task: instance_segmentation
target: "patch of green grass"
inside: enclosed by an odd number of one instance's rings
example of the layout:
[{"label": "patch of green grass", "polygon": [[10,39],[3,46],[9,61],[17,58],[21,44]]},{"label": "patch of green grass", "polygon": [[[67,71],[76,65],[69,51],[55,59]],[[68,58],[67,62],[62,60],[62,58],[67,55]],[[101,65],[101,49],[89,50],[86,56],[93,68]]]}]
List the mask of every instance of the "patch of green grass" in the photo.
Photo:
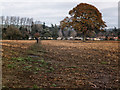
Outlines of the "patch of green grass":
[{"label": "patch of green grass", "polygon": [[23,62],[23,64],[26,64],[26,62]]},{"label": "patch of green grass", "polygon": [[43,58],[42,60],[39,61],[43,64],[45,63],[44,59]]},{"label": "patch of green grass", "polygon": [[38,72],[34,72],[34,74],[38,74]]},{"label": "patch of green grass", "polygon": [[108,64],[108,62],[103,62],[105,61],[101,62],[101,64]]},{"label": "patch of green grass", "polygon": [[41,60],[36,60],[39,62],[41,62]]},{"label": "patch of green grass", "polygon": [[35,70],[38,71],[41,69],[37,67],[36,68],[35,66]]},{"label": "patch of green grass", "polygon": [[16,57],[12,57],[11,60],[17,60],[17,58]]},{"label": "patch of green grass", "polygon": [[58,86],[56,84],[52,84],[53,88],[54,87]]},{"label": "patch of green grass", "polygon": [[12,64],[8,64],[7,67],[9,68],[13,68],[17,66],[13,64]]},{"label": "patch of green grass", "polygon": [[53,71],[49,70],[46,70],[45,73],[49,73],[47,72],[51,73]]},{"label": "patch of green grass", "polygon": [[14,59],[13,61],[8,61],[14,63],[15,63]]},{"label": "patch of green grass", "polygon": [[42,65],[43,66],[44,66],[48,65],[47,61],[46,63],[44,59],[43,59],[41,60],[40,61]]},{"label": "patch of green grass", "polygon": [[25,58],[26,61],[36,61],[34,60],[30,57]]},{"label": "patch of green grass", "polygon": [[38,66],[43,67],[43,65],[41,64]]},{"label": "patch of green grass", "polygon": [[33,88],[40,88],[36,85],[34,85]]},{"label": "patch of green grass", "polygon": [[69,66],[71,67],[66,67],[69,68],[78,68],[75,66]]},{"label": "patch of green grass", "polygon": [[56,70],[52,67],[50,67],[50,70],[52,71]]},{"label": "patch of green grass", "polygon": [[37,65],[40,63],[35,63]]},{"label": "patch of green grass", "polygon": [[22,57],[16,57],[18,58],[14,57],[12,58],[11,59],[11,60],[22,61],[24,61],[24,58]]},{"label": "patch of green grass", "polygon": [[24,61],[29,61],[32,62],[36,60],[34,60],[30,57],[16,57],[18,58],[14,57],[10,59],[12,60],[21,62],[22,61],[26,62]]},{"label": "patch of green grass", "polygon": [[47,73],[48,72],[53,72],[55,69],[52,67],[47,67],[48,70],[44,71]]},{"label": "patch of green grass", "polygon": [[23,61],[26,60],[22,57],[19,57],[18,56],[17,61]]},{"label": "patch of green grass", "polygon": [[26,66],[22,69],[26,71],[27,70],[28,71],[32,71],[32,66],[31,65],[27,66]]}]

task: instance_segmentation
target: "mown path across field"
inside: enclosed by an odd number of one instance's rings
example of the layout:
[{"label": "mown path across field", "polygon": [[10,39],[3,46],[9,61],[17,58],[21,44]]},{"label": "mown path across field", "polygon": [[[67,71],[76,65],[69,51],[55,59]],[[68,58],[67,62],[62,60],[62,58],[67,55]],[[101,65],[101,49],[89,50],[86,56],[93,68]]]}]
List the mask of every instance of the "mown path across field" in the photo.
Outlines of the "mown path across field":
[{"label": "mown path across field", "polygon": [[50,40],[44,40],[39,43],[40,44],[35,44],[35,41],[19,41],[15,42],[11,41],[3,41],[3,50],[4,48],[3,55],[3,86],[6,87],[15,87],[22,88],[20,87],[37,88],[105,88],[103,87],[110,88],[118,88],[119,84],[120,75],[118,69],[119,52],[118,48],[119,42],[117,41],[89,41],[85,42],[79,41],[72,41],[66,40],[62,41]]}]

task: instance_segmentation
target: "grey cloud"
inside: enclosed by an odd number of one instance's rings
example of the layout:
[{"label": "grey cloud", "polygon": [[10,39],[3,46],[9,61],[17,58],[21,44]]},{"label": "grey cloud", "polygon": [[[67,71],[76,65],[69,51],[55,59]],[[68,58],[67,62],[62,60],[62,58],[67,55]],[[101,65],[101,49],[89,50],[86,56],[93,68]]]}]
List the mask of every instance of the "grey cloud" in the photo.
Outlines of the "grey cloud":
[{"label": "grey cloud", "polygon": [[114,26],[118,27],[118,7],[109,7],[111,8],[106,8],[101,10],[104,20],[106,23],[108,27],[114,27]]},{"label": "grey cloud", "polygon": [[73,2],[46,2],[48,3],[44,2],[25,2],[27,3],[23,2],[25,3],[21,2],[19,3],[17,2],[13,3],[9,2],[11,3],[7,2],[9,3],[3,3],[3,6],[6,8],[12,8],[16,9],[14,8],[21,9],[29,10],[32,9],[33,10],[38,9],[36,10],[41,9],[49,9],[53,10],[58,9],[56,10],[61,10],[66,9],[64,10],[68,9],[72,9],[75,5],[76,6],[77,3]]},{"label": "grey cloud", "polygon": [[30,3],[32,2],[26,3],[21,3],[23,2],[19,3],[5,3],[2,5],[6,8],[3,10],[3,14],[6,13],[6,14],[11,13],[15,14],[18,13],[20,14],[21,13],[25,14],[23,13],[26,12],[26,15],[30,13],[31,11],[31,14],[50,15],[51,13],[55,15],[55,13],[59,14],[63,14],[64,15],[63,13],[68,14],[69,10],[72,9],[73,6],[77,4],[72,2],[66,2],[68,3],[64,2],[66,3],[62,2],[57,3],[59,2],[51,2],[45,3],[46,2],[35,3],[37,2]]},{"label": "grey cloud", "polygon": [[[36,19],[41,19],[42,22],[47,22],[45,23],[49,26],[52,24],[56,24],[59,25],[61,20],[65,19],[64,18],[64,16],[62,17],[63,16],[59,17],[37,17],[34,19],[38,20]],[[55,23],[53,23],[53,22],[54,22]]]},{"label": "grey cloud", "polygon": [[118,14],[118,7],[112,7],[110,8],[106,8],[101,10],[101,12],[102,12],[104,17],[111,17],[112,15],[112,17],[116,16],[117,18]]},{"label": "grey cloud", "polygon": [[[68,16],[68,14],[69,10],[70,10],[78,4],[80,3],[78,2],[54,2],[56,1],[52,2],[49,1],[45,2],[6,2],[2,3],[3,7],[4,7],[3,10],[3,15],[7,16],[12,15],[24,17],[32,17],[37,20],[39,20],[43,22],[45,22],[50,25],[50,23],[59,24],[59,23],[63,18],[64,20],[64,17]],[[102,14],[103,14],[103,19],[108,23],[105,23],[109,26],[107,27],[113,27],[111,26],[117,25],[117,7],[115,6],[108,8],[103,8],[106,7],[102,5],[103,3],[98,2],[100,3],[98,3],[94,3],[95,6],[99,6],[99,9]],[[104,5],[108,5],[106,4],[108,3],[104,4]],[[100,8],[101,6],[102,8],[102,9]]]}]

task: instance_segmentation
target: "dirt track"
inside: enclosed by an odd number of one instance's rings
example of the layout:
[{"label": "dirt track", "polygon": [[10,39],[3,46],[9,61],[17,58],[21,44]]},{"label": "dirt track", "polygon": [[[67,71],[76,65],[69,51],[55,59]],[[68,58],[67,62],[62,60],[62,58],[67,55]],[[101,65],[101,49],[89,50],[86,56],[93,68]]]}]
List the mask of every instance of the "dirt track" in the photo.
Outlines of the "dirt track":
[{"label": "dirt track", "polygon": [[[25,83],[24,81],[21,81],[25,79],[25,78],[20,79],[21,76],[20,77],[18,73],[16,83],[13,84],[18,84],[19,82],[20,87],[31,87],[31,84],[35,84],[39,87],[49,87],[68,88],[91,88],[89,87],[96,88],[105,88],[103,87],[112,88],[116,88],[120,85],[118,85],[119,75],[118,70],[119,50],[118,45],[119,45],[117,41],[94,41],[88,42],[74,41],[60,41],[50,40],[52,41],[47,40],[46,41],[42,41],[36,47],[37,49],[35,50],[39,51],[39,53],[35,53],[34,51],[34,56],[35,54],[39,55],[41,50],[40,46],[39,48],[38,46],[42,44],[42,48],[46,49],[45,50],[45,52],[39,57],[43,57],[46,62],[50,64],[50,68],[51,67],[55,70],[52,72],[47,72],[41,71],[36,74],[31,73],[28,75],[32,76],[32,80],[34,80],[31,82],[28,80],[27,79]],[[28,47],[34,43],[34,41],[30,42],[29,40],[30,43],[26,43],[26,41],[18,41],[18,43],[10,41],[7,41],[7,44],[11,44],[5,47],[6,41],[3,41],[3,49],[11,49],[15,50],[18,49],[17,51],[21,52],[21,50],[19,50],[24,48],[24,49]],[[7,82],[5,77],[3,78],[6,82],[3,81],[3,83],[6,87],[6,85],[12,87],[13,83],[12,80]],[[7,53],[10,59],[11,54],[10,56],[7,51],[8,50],[4,50],[4,57],[6,54]],[[19,74],[21,75],[22,74],[22,76],[26,75],[28,73],[23,72]],[[6,65],[7,61],[3,61],[3,64]],[[3,71],[4,75],[6,75],[10,73],[4,72]],[[3,67],[4,71],[5,69],[8,70],[4,65]],[[25,47],[21,48],[19,47],[21,46],[18,45],[21,45]],[[34,67],[36,65],[32,64],[30,64]],[[42,76],[44,77],[46,78],[42,78]],[[2,58],[6,59],[5,57]],[[22,53],[24,53],[23,50]],[[28,81],[30,82],[28,83],[27,81]],[[17,85],[14,86],[17,87]]]}]

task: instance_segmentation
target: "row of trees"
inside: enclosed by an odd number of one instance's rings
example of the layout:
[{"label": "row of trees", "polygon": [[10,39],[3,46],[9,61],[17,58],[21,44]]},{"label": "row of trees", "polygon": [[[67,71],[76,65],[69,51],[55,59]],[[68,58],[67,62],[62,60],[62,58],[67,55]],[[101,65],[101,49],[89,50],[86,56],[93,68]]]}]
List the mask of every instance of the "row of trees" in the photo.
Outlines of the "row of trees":
[{"label": "row of trees", "polygon": [[[33,18],[24,17],[14,16],[0,16],[0,18],[2,26],[6,27],[6,26],[10,25],[23,26],[31,26],[33,21]],[[34,24],[42,24],[42,22],[40,21],[34,21]]]},{"label": "row of trees", "polygon": [[29,37],[29,30],[28,32],[27,28],[23,28],[23,27],[18,28],[14,25],[9,25],[8,27],[4,28],[2,28],[2,39],[14,40],[19,39],[28,39]]},{"label": "row of trees", "polygon": [[98,38],[100,36],[105,36],[106,38],[106,40],[114,40],[115,36],[117,39],[117,36],[119,41],[120,37],[120,28],[116,29],[118,28],[115,27],[111,29],[105,29],[104,31],[97,34]]},{"label": "row of trees", "polygon": [[69,11],[69,15],[70,15],[69,17],[65,17],[64,20],[63,19],[60,23],[61,30],[65,31],[66,30],[70,29],[74,29],[77,33],[82,35],[83,37],[84,42],[87,35],[90,35],[90,33],[96,33],[100,31],[104,31],[103,30],[106,26],[105,22],[102,20],[102,15],[97,8],[89,4],[84,3],[80,3],[80,4],[76,6],[76,7]]},{"label": "row of trees", "polygon": [[0,27],[2,31],[2,39],[11,39],[9,40],[18,39],[23,39],[23,40],[31,38],[32,39],[34,39],[36,33],[39,33],[42,40],[43,39],[48,39],[48,37],[53,37],[53,39],[57,39],[58,35],[58,33],[59,27],[57,25],[53,25],[52,23],[51,27],[46,26],[44,22],[42,25],[41,21],[33,21],[33,18],[25,18],[27,17],[22,18],[14,16],[2,16],[0,17],[1,21],[1,27]]},{"label": "row of trees", "polygon": [[21,19],[21,17],[13,16],[0,16],[1,23],[3,27],[4,29],[4,27],[8,27],[10,25],[23,26],[31,26],[32,22],[33,22],[33,18],[22,17]]},{"label": "row of trees", "polygon": [[33,21],[33,18],[22,17],[16,16],[0,16],[1,24],[2,35],[2,39],[13,39],[11,40],[16,39],[28,39],[29,38],[29,34],[31,30],[31,26]]},{"label": "row of trees", "polygon": [[52,39],[57,39],[58,37],[59,25],[58,27],[55,23],[55,25],[51,24],[51,27],[46,26],[44,22],[43,24],[32,24],[32,30],[31,34],[33,37],[35,33],[39,33],[42,40],[43,39],[49,39],[49,37],[54,38]]}]

